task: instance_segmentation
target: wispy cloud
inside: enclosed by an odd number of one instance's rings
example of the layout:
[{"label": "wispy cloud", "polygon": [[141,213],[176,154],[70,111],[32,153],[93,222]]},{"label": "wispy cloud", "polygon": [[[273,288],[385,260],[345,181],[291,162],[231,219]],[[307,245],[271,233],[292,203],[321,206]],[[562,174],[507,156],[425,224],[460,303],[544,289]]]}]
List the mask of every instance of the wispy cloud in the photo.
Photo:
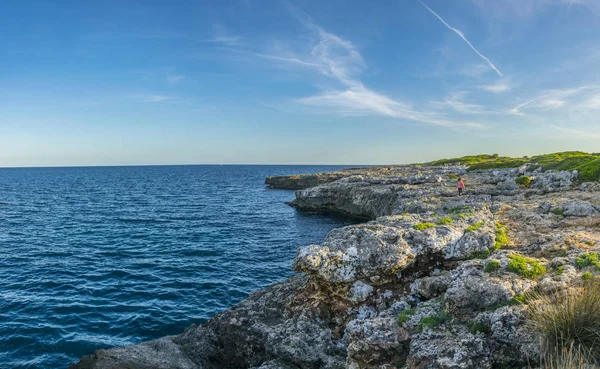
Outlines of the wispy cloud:
[{"label": "wispy cloud", "polygon": [[363,87],[341,91],[334,91],[296,100],[303,104],[329,108],[346,115],[368,115],[373,114],[395,118],[411,120],[417,122],[447,127],[462,127],[483,128],[486,126],[478,122],[457,122],[442,116],[429,112],[425,112],[414,109],[408,104],[399,102],[387,96],[383,95]]},{"label": "wispy cloud", "polygon": [[176,84],[182,81],[185,77],[184,75],[178,74],[168,74],[166,78],[167,78],[167,82],[170,84]]},{"label": "wispy cloud", "polygon": [[[584,85],[579,87],[566,89],[557,89],[547,90],[541,93],[537,96],[531,99],[517,105],[508,111],[510,114],[519,115],[525,115],[525,110],[534,111],[544,111],[566,107],[569,105],[576,105],[578,109],[593,109],[596,105],[597,101],[594,96],[586,98],[586,96],[582,96],[582,92],[598,91],[600,86]],[[572,101],[573,97],[577,99],[577,101]]]},{"label": "wispy cloud", "polygon": [[214,37],[202,40],[202,42],[209,43],[222,44],[228,46],[236,46],[240,45],[241,37],[237,36],[214,36]]},{"label": "wispy cloud", "polygon": [[157,103],[173,101],[175,99],[172,97],[162,95],[142,94],[133,94],[135,95],[130,95],[128,96],[129,98],[139,102],[148,103]]},{"label": "wispy cloud", "polygon": [[318,36],[318,41],[310,48],[310,56],[301,64],[313,66],[320,73],[331,78],[341,84],[343,89],[328,90],[322,93],[295,100],[301,104],[320,107],[346,115],[368,115],[372,114],[436,125],[450,127],[468,126],[481,128],[484,126],[476,122],[457,122],[433,112],[426,112],[413,108],[410,104],[398,101],[384,94],[371,90],[360,81],[358,75],[367,68],[365,61],[355,45],[349,41],[326,31],[312,22],[312,19],[303,13],[299,13],[299,19]]},{"label": "wispy cloud", "polygon": [[473,51],[488,64],[488,66],[494,70],[498,75],[503,76],[503,75],[493,63],[485,56],[477,50],[461,31],[451,26],[434,11],[424,3],[421,1],[419,1],[424,7],[436,17],[449,29],[456,33],[460,38],[464,40]]},{"label": "wispy cloud", "polygon": [[464,99],[468,93],[464,91],[459,91],[445,97],[443,101],[438,101],[433,103],[434,105],[443,106],[447,106],[460,113],[467,114],[494,114],[494,112],[490,111],[485,107],[481,105],[465,102]]},{"label": "wispy cloud", "polygon": [[321,67],[321,65],[315,63],[304,61],[294,57],[288,57],[273,55],[258,53],[254,53],[254,55],[263,58],[281,61],[297,64],[310,67]]},{"label": "wispy cloud", "polygon": [[499,81],[499,82],[493,84],[487,85],[481,85],[477,87],[481,89],[496,94],[508,91],[512,88],[509,84],[503,81]]}]

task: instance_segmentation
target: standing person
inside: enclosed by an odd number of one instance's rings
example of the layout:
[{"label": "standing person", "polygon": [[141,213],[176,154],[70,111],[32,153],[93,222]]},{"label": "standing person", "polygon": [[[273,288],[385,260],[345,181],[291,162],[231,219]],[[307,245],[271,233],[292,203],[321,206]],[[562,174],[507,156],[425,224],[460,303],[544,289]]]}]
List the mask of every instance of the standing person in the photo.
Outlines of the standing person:
[{"label": "standing person", "polygon": [[465,188],[465,185],[461,177],[458,178],[457,187],[459,196],[462,197],[462,193],[464,188]]},{"label": "standing person", "polygon": [[442,177],[443,176],[438,176],[437,181],[441,186],[444,186],[444,181]]}]

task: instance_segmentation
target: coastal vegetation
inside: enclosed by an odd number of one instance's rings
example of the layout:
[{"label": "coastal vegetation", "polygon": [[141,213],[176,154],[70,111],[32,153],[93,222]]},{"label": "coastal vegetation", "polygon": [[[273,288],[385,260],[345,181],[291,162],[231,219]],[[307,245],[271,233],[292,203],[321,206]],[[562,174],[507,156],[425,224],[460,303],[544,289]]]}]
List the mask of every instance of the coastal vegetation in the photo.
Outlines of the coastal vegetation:
[{"label": "coastal vegetation", "polygon": [[586,253],[576,258],[575,263],[576,267],[580,269],[586,267],[593,266],[597,269],[600,269],[600,264],[599,260],[598,253],[594,252],[589,252],[591,253]]},{"label": "coastal vegetation", "polygon": [[507,257],[512,260],[507,264],[507,271],[517,274],[525,278],[530,279],[535,279],[545,274],[547,269],[537,260],[532,258],[525,257],[521,255],[516,254],[512,254]]},{"label": "coastal vegetation", "polygon": [[424,164],[432,166],[458,164],[468,166],[468,171],[488,169],[515,168],[522,166],[526,164],[530,164],[532,169],[539,168],[543,171],[551,170],[578,171],[578,178],[580,182],[585,182],[596,181],[600,179],[600,153],[588,153],[577,151],[567,151],[528,157],[516,158],[501,156],[497,154],[489,155],[482,155],[466,156],[448,159],[442,159]]},{"label": "coastal vegetation", "polygon": [[600,282],[589,282],[578,286],[574,286],[564,291],[553,294],[542,294],[537,292],[530,294],[528,322],[531,328],[539,333],[543,340],[543,348],[546,358],[557,361],[571,357],[569,353],[576,354],[580,362],[600,363]]},{"label": "coastal vegetation", "polygon": [[420,231],[436,226],[436,224],[427,222],[429,223],[418,223],[413,226],[414,229]]},{"label": "coastal vegetation", "polygon": [[516,177],[515,182],[522,188],[529,188],[530,185],[532,180],[531,177],[527,176],[521,176],[517,178]]}]

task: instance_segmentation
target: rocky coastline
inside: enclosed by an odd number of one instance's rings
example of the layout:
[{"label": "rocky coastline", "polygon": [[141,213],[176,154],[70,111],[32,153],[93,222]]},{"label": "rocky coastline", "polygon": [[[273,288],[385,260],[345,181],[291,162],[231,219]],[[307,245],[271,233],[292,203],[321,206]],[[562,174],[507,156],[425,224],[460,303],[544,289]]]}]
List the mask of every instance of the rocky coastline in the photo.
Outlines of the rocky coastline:
[{"label": "rocky coastline", "polygon": [[[293,263],[297,275],[252,294],[246,300],[199,326],[192,325],[179,335],[165,337],[137,345],[98,351],[71,365],[70,369],[157,368],[189,369],[236,368],[272,369],[461,368],[539,368],[540,336],[527,323],[528,303],[525,298],[531,292],[552,293],[570,288],[586,276],[598,277],[600,267],[578,263],[581,258],[600,252],[600,186],[598,182],[578,182],[578,171],[546,170],[527,164],[514,168],[498,168],[467,171],[466,165],[414,165],[359,168],[330,173],[267,178],[266,184],[274,188],[297,189],[293,206],[312,211],[333,211],[366,219],[364,223],[333,230],[321,244],[301,246]],[[465,179],[467,189],[462,197],[458,197],[454,184],[458,175]],[[527,185],[516,179],[528,177]]]}]

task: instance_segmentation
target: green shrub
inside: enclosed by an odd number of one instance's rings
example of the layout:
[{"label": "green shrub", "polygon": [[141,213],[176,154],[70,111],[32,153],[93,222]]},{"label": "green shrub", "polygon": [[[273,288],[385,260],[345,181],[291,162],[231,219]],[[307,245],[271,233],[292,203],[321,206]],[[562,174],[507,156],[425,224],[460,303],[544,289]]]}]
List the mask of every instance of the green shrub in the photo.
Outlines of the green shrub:
[{"label": "green shrub", "polygon": [[600,158],[595,160],[579,166],[575,168],[579,172],[578,176],[578,180],[581,182],[599,181],[600,177]]},{"label": "green shrub", "polygon": [[588,271],[587,271],[582,274],[581,279],[584,281],[589,281],[594,279],[594,277],[592,273]]},{"label": "green shrub", "polygon": [[515,182],[522,188],[529,188],[529,187],[531,183],[531,178],[527,176],[521,176],[517,178],[516,177]]},{"label": "green shrub", "polygon": [[485,223],[482,222],[478,222],[470,226],[465,229],[465,233],[473,232],[479,228]]},{"label": "green shrub", "polygon": [[562,216],[564,215],[564,211],[561,209],[554,209],[550,211],[552,212],[550,213],[553,213],[555,215]]},{"label": "green shrub", "polygon": [[455,174],[448,174],[447,177],[451,180],[458,180],[459,176]]},{"label": "green shrub", "polygon": [[427,317],[422,318],[420,322],[418,328],[421,333],[425,328],[432,328],[440,325],[449,321],[453,318],[447,311],[442,311],[437,314],[433,316]]},{"label": "green shrub", "polygon": [[562,351],[571,347],[581,348],[584,352],[592,354],[591,359],[600,362],[600,282],[588,282],[582,286],[576,287],[550,295],[545,295],[537,293],[533,294],[528,308],[529,326],[542,336],[544,346],[546,351]]},{"label": "green shrub", "polygon": [[452,214],[462,213],[463,212],[471,210],[469,206],[457,206],[459,207],[454,207],[448,210],[447,213]]},{"label": "green shrub", "polygon": [[575,262],[575,266],[580,269],[586,267],[590,266],[594,266],[599,269],[600,269],[600,263],[598,259],[598,253],[594,252],[589,252],[591,253],[586,253],[576,258]]},{"label": "green shrub", "polygon": [[511,303],[512,305],[519,304],[526,304],[528,301],[528,296],[524,294],[518,294],[512,297]]},{"label": "green shrub", "polygon": [[496,228],[497,226],[496,233],[494,249],[497,250],[509,243],[509,239],[506,233],[506,231],[507,227],[499,223],[496,223]]},{"label": "green shrub", "polygon": [[563,274],[566,268],[564,266],[560,266],[556,268],[556,275],[560,276],[561,275]]},{"label": "green shrub", "polygon": [[600,178],[600,154],[591,154],[578,151],[568,151],[535,156],[530,158],[526,157],[520,158],[502,157],[496,154],[492,155],[482,155],[466,156],[458,158],[444,159],[428,163],[425,165],[463,164],[469,166],[468,171],[483,169],[506,168],[514,168],[529,163],[540,168],[544,171],[549,170],[562,170],[569,171],[576,170],[580,173],[578,177],[580,182],[598,181]]},{"label": "green shrub", "polygon": [[472,259],[486,259],[490,256],[492,252],[489,250],[485,250],[485,251],[473,253],[470,257]]},{"label": "green shrub", "polygon": [[413,308],[405,310],[397,316],[397,322],[400,326],[401,325],[409,321],[410,320],[410,316],[414,315],[415,311],[415,309],[411,309]]},{"label": "green shrub", "polygon": [[432,223],[418,223],[413,226],[414,229],[420,231],[436,226],[436,224]]},{"label": "green shrub", "polygon": [[501,263],[499,261],[495,260],[490,260],[486,265],[484,269],[484,272],[491,273],[496,272],[499,270],[500,270]]},{"label": "green shrub", "polygon": [[515,273],[525,278],[530,279],[534,279],[545,274],[546,273],[546,269],[538,260],[521,256],[517,254],[507,255],[511,260],[507,266],[507,271]]},{"label": "green shrub", "polygon": [[444,217],[440,219],[439,220],[439,224],[444,225],[449,225],[453,223],[453,219],[450,217]]},{"label": "green shrub", "polygon": [[467,325],[469,332],[473,334],[480,333],[486,334],[486,335],[491,333],[491,330],[489,326],[485,324],[473,322],[471,322],[467,324]]}]

